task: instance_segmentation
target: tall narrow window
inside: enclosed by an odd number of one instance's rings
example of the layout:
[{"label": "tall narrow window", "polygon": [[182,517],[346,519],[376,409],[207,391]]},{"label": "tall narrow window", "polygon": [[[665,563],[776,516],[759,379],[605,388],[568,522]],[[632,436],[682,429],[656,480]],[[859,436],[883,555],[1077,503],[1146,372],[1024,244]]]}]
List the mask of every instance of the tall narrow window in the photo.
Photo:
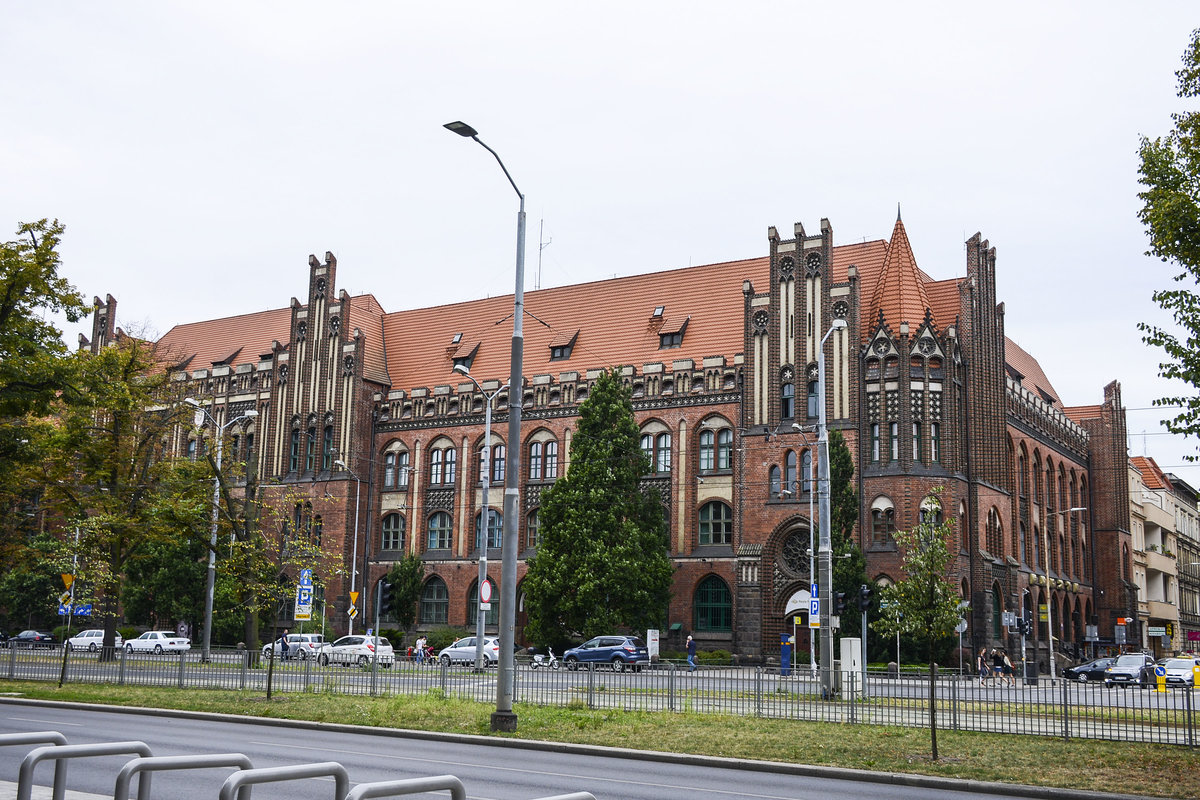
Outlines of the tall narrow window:
[{"label": "tall narrow window", "polygon": [[815,418],[819,416],[819,397],[818,388],[819,384],[816,380],[808,382],[807,411],[808,418]]},{"label": "tall narrow window", "polygon": [[812,486],[813,480],[812,471],[813,463],[811,450],[805,450],[802,455],[801,464],[801,471],[802,489],[804,493],[808,493],[812,491]]},{"label": "tall narrow window", "polygon": [[398,454],[397,463],[397,486],[401,488],[406,488],[409,482],[410,462],[410,457],[408,451],[403,451]]},{"label": "tall narrow window", "polygon": [[449,549],[451,545],[451,516],[445,512],[437,512],[428,519],[427,549]]},{"label": "tall narrow window", "polygon": [[541,544],[540,518],[538,509],[534,509],[527,516],[526,532],[527,540],[527,547],[531,548],[536,547]]},{"label": "tall narrow window", "polygon": [[784,489],[794,492],[796,487],[797,477],[797,462],[796,453],[791,450],[787,450],[785,457],[784,482]]},{"label": "tall narrow window", "polygon": [[543,446],[541,442],[534,442],[530,445],[529,458],[529,479],[535,481],[542,480],[542,460]]},{"label": "tall narrow window", "polygon": [[793,384],[788,383],[781,386],[781,418],[786,419],[792,419],[794,416],[795,388]]},{"label": "tall narrow window", "polygon": [[315,427],[309,427],[307,432],[306,453],[306,471],[313,471],[316,467],[317,448],[318,446],[317,432]]},{"label": "tall narrow window", "polygon": [[291,431],[290,449],[289,472],[295,472],[299,469],[300,457],[300,432],[297,428]]},{"label": "tall narrow window", "polygon": [[[468,620],[474,623],[478,618],[479,607],[478,602],[479,585],[477,580],[470,588],[468,599]],[[485,613],[485,625],[498,625],[498,619],[499,603],[494,600],[490,603],[490,607]]]},{"label": "tall narrow window", "polygon": [[871,462],[880,462],[880,451],[881,447],[880,440],[880,423],[872,423],[870,428],[871,432]]},{"label": "tall narrow window", "polygon": [[912,457],[914,462],[921,462],[921,422],[912,422]]},{"label": "tall narrow window", "polygon": [[640,446],[643,453],[648,460],[650,465],[650,473],[654,471],[655,458],[654,457],[654,438],[652,434],[646,433],[641,435]]},{"label": "tall narrow window", "polygon": [[709,430],[701,431],[699,442],[699,468],[702,472],[713,471],[715,462],[715,435],[713,431]]},{"label": "tall narrow window", "polygon": [[187,458],[193,461],[196,459],[197,451],[197,441],[194,439],[189,439],[187,443]]},{"label": "tall narrow window", "polygon": [[732,595],[727,584],[720,578],[714,575],[708,575],[697,587],[694,600],[695,618],[694,628],[699,631],[732,631]]},{"label": "tall narrow window", "polygon": [[444,479],[443,483],[449,485],[454,484],[456,477],[456,459],[457,451],[451,447],[444,450],[444,468],[443,475]]},{"label": "tall narrow window", "polygon": [[556,441],[549,441],[545,443],[544,451],[545,455],[545,467],[544,472],[546,480],[552,480],[557,478],[558,457],[558,445]]},{"label": "tall narrow window", "polygon": [[420,623],[428,625],[446,625],[448,617],[449,596],[446,585],[442,579],[435,576],[428,581],[422,589],[420,605]]},{"label": "tall narrow window", "polygon": [[396,454],[393,452],[385,453],[384,460],[384,466],[383,485],[385,489],[395,487]]},{"label": "tall narrow window", "polygon": [[250,462],[253,459],[255,434],[252,432],[248,432],[245,437],[245,459]]},{"label": "tall narrow window", "polygon": [[[503,525],[501,513],[493,509],[488,509],[487,533],[488,549],[499,549],[502,545],[502,533]],[[478,551],[483,540],[482,534],[483,512],[476,514],[475,521],[476,525],[475,548]]]},{"label": "tall narrow window", "polygon": [[780,471],[778,465],[772,465],[769,471],[769,492],[771,497],[774,498],[781,496]]},{"label": "tall narrow window", "polygon": [[932,463],[936,463],[940,462],[940,423],[936,422],[931,422],[930,427],[930,458]]},{"label": "tall narrow window", "polygon": [[442,484],[443,466],[443,450],[436,449],[431,452],[430,469],[430,485]]},{"label": "tall narrow window", "polygon": [[397,551],[403,549],[403,517],[395,513],[385,515],[381,523],[381,550],[390,551]]},{"label": "tall narrow window", "polygon": [[329,471],[332,467],[334,445],[334,430],[332,425],[327,425],[324,429],[323,439],[322,460],[322,470]]},{"label": "tall narrow window", "polygon": [[890,440],[890,458],[893,462],[899,460],[899,427],[898,422],[892,422],[889,424]]},{"label": "tall narrow window", "polygon": [[492,484],[498,484],[503,483],[505,479],[506,461],[506,447],[502,444],[497,444],[492,447]]},{"label": "tall narrow window", "polygon": [[728,545],[732,543],[732,516],[729,506],[721,502],[714,501],[706,504],[700,509],[699,520],[699,534],[698,541],[700,545]]},{"label": "tall narrow window", "polygon": [[661,474],[671,472],[671,450],[672,438],[670,433],[662,433],[657,436],[655,442],[655,472]]},{"label": "tall narrow window", "polygon": [[732,430],[727,428],[720,430],[717,434],[717,459],[716,468],[719,470],[728,470],[732,468],[732,447],[733,435]]}]

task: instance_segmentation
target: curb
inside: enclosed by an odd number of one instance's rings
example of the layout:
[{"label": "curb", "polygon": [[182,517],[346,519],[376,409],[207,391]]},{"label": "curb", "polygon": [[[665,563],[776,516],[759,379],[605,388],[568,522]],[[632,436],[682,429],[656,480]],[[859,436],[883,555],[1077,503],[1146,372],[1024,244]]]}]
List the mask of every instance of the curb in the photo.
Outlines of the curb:
[{"label": "curb", "polygon": [[173,718],[231,722],[365,735],[535,750],[547,752],[624,758],[650,762],[719,767],[729,769],[835,780],[993,795],[1005,795],[1050,800],[1162,800],[1153,796],[1110,793],[1087,790],[1002,783],[894,772],[877,772],[848,768],[749,760],[594,745],[562,743],[539,740],[389,728],[232,714],[7,697],[0,697],[0,705],[44,706],[69,709],[100,710],[112,713],[147,714]]}]

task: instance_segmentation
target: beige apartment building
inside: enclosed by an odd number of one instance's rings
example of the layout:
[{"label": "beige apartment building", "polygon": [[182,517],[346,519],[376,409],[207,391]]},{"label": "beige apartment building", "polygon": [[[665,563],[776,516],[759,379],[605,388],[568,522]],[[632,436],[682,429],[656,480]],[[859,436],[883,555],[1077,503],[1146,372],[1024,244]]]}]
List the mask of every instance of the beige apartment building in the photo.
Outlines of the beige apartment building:
[{"label": "beige apartment building", "polygon": [[1137,589],[1137,624],[1128,639],[1130,645],[1138,645],[1159,657],[1180,651],[1180,611],[1177,516],[1178,502],[1169,480],[1152,459],[1147,457],[1133,457],[1130,462],[1131,531],[1133,544],[1133,579]]}]

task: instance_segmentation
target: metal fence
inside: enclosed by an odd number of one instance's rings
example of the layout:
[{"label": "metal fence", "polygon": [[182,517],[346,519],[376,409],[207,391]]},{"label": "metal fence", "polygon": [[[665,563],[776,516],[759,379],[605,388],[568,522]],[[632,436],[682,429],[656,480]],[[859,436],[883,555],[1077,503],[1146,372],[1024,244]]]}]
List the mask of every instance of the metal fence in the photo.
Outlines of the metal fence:
[{"label": "metal fence", "polygon": [[[927,674],[837,673],[830,698],[815,673],[758,667],[701,667],[693,673],[669,663],[657,663],[638,670],[616,672],[606,665],[575,670],[532,669],[519,661],[514,677],[515,701],[547,706],[731,715],[855,724],[928,727],[931,685]],[[254,652],[214,648],[207,663],[198,651],[157,655],[116,651],[105,658],[103,653],[11,649],[0,658],[0,673],[11,679],[264,692],[321,692],[366,695],[430,695],[488,703],[496,702],[496,669],[475,672],[471,667],[399,660],[392,666],[322,666],[311,660],[271,661]],[[1196,747],[1199,734],[1192,686],[1162,691],[1042,678],[980,684],[974,677],[950,673],[937,676],[933,689],[938,725],[941,729],[1159,743]]]}]

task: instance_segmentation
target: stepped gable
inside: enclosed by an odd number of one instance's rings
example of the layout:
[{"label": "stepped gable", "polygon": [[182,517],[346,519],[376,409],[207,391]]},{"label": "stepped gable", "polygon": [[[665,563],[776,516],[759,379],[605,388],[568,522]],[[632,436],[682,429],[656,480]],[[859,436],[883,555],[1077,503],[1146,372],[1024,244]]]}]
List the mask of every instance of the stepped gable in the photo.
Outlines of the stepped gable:
[{"label": "stepped gable", "polygon": [[[1005,336],[1005,359],[1009,376],[1020,382],[1022,386],[1055,408],[1061,410],[1065,410],[1057,392],[1035,358],[1009,338]],[[1078,423],[1078,419],[1067,413],[1067,417]]]},{"label": "stepped gable", "polygon": [[[691,359],[698,369],[705,357],[724,356],[728,365],[743,351],[744,280],[765,288],[769,279],[769,260],[764,257],[525,292],[524,376],[576,372],[583,378],[587,370],[631,365],[640,371],[645,363],[662,363],[668,371],[673,361]],[[452,370],[455,356],[464,345],[479,343],[470,368],[475,379],[507,381],[510,374],[513,296],[504,296],[387,314],[383,320],[388,372],[395,390],[444,385],[456,386],[465,380]],[[551,348],[576,334],[569,358],[551,360]],[[660,349],[660,332],[683,331],[680,346]],[[653,315],[658,306],[664,307],[660,318]]]},{"label": "stepped gable", "polygon": [[[861,319],[872,329],[881,316],[893,332],[898,332],[900,323],[907,322],[914,329],[922,323],[931,304],[924,285],[929,279],[917,266],[902,220],[898,216],[879,276],[872,290],[868,311]],[[866,330],[864,335],[869,335],[872,330]]]},{"label": "stepped gable", "polygon": [[271,353],[273,341],[290,342],[291,308],[283,308],[212,320],[176,325],[157,341],[161,361],[172,366],[180,366],[189,370],[211,369],[214,364],[225,364],[232,367],[247,363],[256,364],[261,355]]}]

